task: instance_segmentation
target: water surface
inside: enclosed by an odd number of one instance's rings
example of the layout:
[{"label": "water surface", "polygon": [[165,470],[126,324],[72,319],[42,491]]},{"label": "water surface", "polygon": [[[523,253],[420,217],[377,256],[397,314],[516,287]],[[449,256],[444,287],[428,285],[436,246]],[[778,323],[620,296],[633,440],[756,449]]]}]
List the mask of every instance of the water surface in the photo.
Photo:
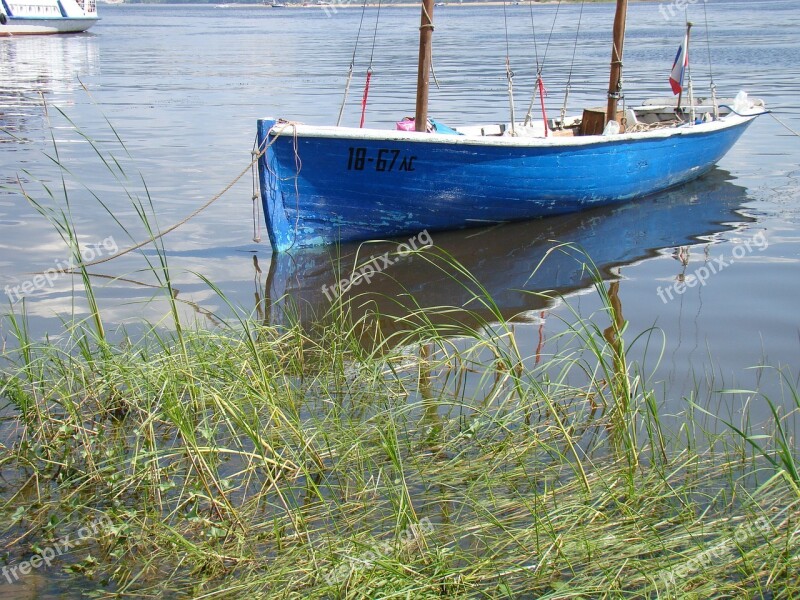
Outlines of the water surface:
[{"label": "water surface", "polygon": [[[69,210],[85,249],[104,257],[149,236],[130,203],[129,195],[154,208],[154,228],[175,224],[229,184],[250,163],[256,118],[272,115],[318,124],[336,122],[361,12],[344,8],[329,17],[321,10],[126,5],[101,7],[101,21],[86,35],[0,38],[0,288],[22,286],[36,273],[65,264],[69,253],[55,228],[22,197],[22,191],[41,202]],[[530,276],[555,239],[582,247],[592,254],[629,323],[629,336],[652,329],[649,348],[639,341],[630,352],[642,361],[668,413],[680,414],[689,398],[711,401],[716,415],[743,418],[744,397],[714,397],[712,391],[727,387],[758,387],[780,402],[782,391],[774,374],[760,375],[752,366],[789,367],[796,378],[800,346],[798,319],[800,232],[798,139],[771,118],[761,118],[712,174],[695,183],[636,203],[543,221],[467,232],[434,234],[435,241],[473,271],[493,295],[531,360],[562,349],[559,334],[573,317],[565,302],[582,316],[608,325],[590,281],[571,256],[555,254]],[[288,292],[305,315],[319,309],[323,286],[333,283],[330,254],[323,250],[272,259],[261,220],[252,221],[252,180],[245,175],[224,197],[164,239],[183,319],[215,327],[230,311],[197,275],[209,277],[237,304],[273,323],[283,320],[282,305],[271,304]],[[800,131],[800,39],[800,8],[791,0],[708,2],[713,70],[709,71],[701,6],[690,6],[696,27],[693,74],[699,95],[706,95],[711,73],[724,97],[743,89],[764,99],[790,127]],[[559,114],[570,70],[570,110],[603,105],[613,7],[604,4],[562,5],[547,45],[557,6],[546,5],[529,6],[508,6],[508,44],[514,69],[517,115],[527,110],[538,58],[543,61],[550,116]],[[451,125],[508,121],[502,8],[448,6],[436,8],[435,67],[439,89],[432,89],[431,115]],[[345,113],[345,124],[357,124],[365,72],[372,59],[373,76],[367,115],[368,125],[387,127],[413,111],[418,15],[416,9],[382,9],[373,54],[372,34],[378,11],[368,9]],[[629,101],[669,94],[667,78],[684,27],[680,19],[665,20],[656,2],[631,5],[626,52],[626,94]],[[97,267],[97,291],[108,329],[141,332],[143,320],[171,328],[153,276],[141,271],[156,254],[149,248]],[[407,290],[429,305],[466,302],[465,289],[411,259],[396,263],[370,289],[393,297]],[[76,280],[63,276],[25,296],[33,334],[58,339],[63,318],[86,316],[85,307],[72,299]],[[3,598],[74,597],[80,592],[53,571],[38,571],[17,585],[0,587]],[[723,265],[701,285],[675,287],[713,265]],[[554,303],[527,292],[547,289],[567,297]],[[758,401],[750,405],[754,422],[767,417]],[[0,343],[14,344],[9,326],[3,323]],[[579,15],[582,23],[574,65],[571,60]],[[353,265],[355,248],[348,249],[341,265]]]},{"label": "water surface", "polygon": [[[0,288],[22,286],[35,273],[64,263],[69,255],[57,231],[21,196],[20,189],[46,203],[52,191],[77,225],[81,242],[101,256],[149,237],[130,203],[130,195],[154,207],[154,228],[176,223],[223,189],[250,163],[256,118],[271,115],[326,125],[336,121],[361,15],[360,9],[344,8],[329,16],[323,10],[244,7],[123,5],[102,7],[102,21],[86,35],[0,38],[0,186]],[[762,117],[711,175],[685,188],[595,214],[484,231],[441,234],[435,240],[454,246],[516,320],[532,357],[544,338],[548,352],[558,351],[556,338],[570,314],[563,303],[544,303],[516,291],[546,251],[545,240],[562,238],[593,252],[607,279],[619,279],[618,296],[632,334],[656,327],[664,347],[653,351],[653,380],[675,413],[683,408],[683,398],[723,387],[752,387],[760,382],[753,365],[797,366],[800,347],[796,299],[799,295],[798,139],[770,117]],[[515,77],[517,115],[527,110],[538,59],[543,65],[550,117],[559,113],[570,71],[570,111],[604,104],[613,6],[591,3],[581,10],[579,5],[508,6],[508,43],[502,7],[437,6],[434,63],[439,88],[432,88],[431,115],[451,125],[509,120],[504,60],[508,46]],[[252,182],[249,173],[215,204],[164,239],[184,318],[211,327],[229,314],[226,306],[196,275],[206,275],[240,305],[252,311],[281,290],[308,288],[331,275],[324,259],[282,259],[273,264],[260,216],[253,221]],[[698,96],[707,95],[710,74],[725,98],[743,89],[764,99],[790,127],[799,130],[800,50],[797,34],[800,11],[790,0],[732,1],[708,2],[711,71],[702,6],[690,6],[690,17],[696,22],[693,71]],[[358,123],[364,74],[371,63],[373,73],[366,123],[383,128],[413,112],[418,15],[414,8],[367,9],[344,123]],[[656,3],[631,5],[625,60],[627,101],[670,94],[667,78],[684,27],[681,19],[665,20]],[[108,328],[138,332],[143,320],[171,327],[153,277],[140,271],[156,254],[148,248],[96,268],[98,292]],[[65,315],[85,316],[85,307],[73,301],[73,280],[65,275],[25,297],[34,334],[57,338]],[[558,271],[556,263],[541,287],[570,295],[570,305],[587,318],[601,308],[585,277]],[[447,300],[439,286],[399,264],[395,275],[408,275],[421,300],[439,304]],[[675,287],[719,260],[726,265],[699,286]],[[57,161],[66,169],[67,208]],[[773,378],[761,383],[768,392],[779,393]],[[736,414],[739,403],[724,407]]]}]

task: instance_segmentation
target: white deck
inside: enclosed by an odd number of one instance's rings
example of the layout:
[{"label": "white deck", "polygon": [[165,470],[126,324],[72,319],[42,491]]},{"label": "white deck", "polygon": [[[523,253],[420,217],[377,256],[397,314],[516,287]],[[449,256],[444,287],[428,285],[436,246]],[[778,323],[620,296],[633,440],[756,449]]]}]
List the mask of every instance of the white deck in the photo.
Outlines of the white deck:
[{"label": "white deck", "polygon": [[[272,134],[303,137],[360,139],[369,140],[412,141],[416,143],[445,143],[449,144],[512,147],[570,147],[604,143],[650,139],[660,139],[681,135],[692,135],[709,133],[737,125],[750,120],[766,112],[762,100],[748,100],[747,108],[741,107],[738,115],[725,108],[720,108],[720,118],[712,120],[713,106],[696,106],[696,115],[702,122],[696,123],[666,124],[662,127],[656,127],[641,131],[611,135],[561,135],[555,130],[545,137],[542,121],[535,121],[526,128],[521,124],[516,125],[516,135],[510,135],[510,125],[485,125],[459,126],[453,128],[463,135],[401,131],[384,129],[367,129],[327,126],[317,126],[285,121],[277,123],[272,129]],[[668,117],[675,118],[674,107],[648,105],[633,109],[640,123],[651,125]],[[567,119],[565,125],[574,125],[580,119],[576,118]],[[551,122],[551,129],[555,129],[555,124]]]}]

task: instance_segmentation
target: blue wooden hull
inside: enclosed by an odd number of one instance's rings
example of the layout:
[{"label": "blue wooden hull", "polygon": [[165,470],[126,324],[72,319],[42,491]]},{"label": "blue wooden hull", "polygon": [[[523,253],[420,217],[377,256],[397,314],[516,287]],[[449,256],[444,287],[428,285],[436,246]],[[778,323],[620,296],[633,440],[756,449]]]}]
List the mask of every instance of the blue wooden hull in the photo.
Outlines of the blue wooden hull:
[{"label": "blue wooden hull", "polygon": [[261,193],[272,248],[278,250],[350,241],[391,237],[418,232],[454,229],[561,214],[642,197],[688,181],[704,174],[729,151],[755,116],[649,133],[562,139],[479,138],[338,128],[312,128],[265,119],[258,121],[258,144],[265,151],[259,161]]}]

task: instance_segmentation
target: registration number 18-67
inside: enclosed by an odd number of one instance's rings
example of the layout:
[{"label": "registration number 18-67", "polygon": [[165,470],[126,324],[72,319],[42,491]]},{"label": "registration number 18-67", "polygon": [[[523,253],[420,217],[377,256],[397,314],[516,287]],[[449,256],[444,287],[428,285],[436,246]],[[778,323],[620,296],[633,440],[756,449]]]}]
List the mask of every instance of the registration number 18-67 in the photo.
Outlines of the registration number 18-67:
[{"label": "registration number 18-67", "polygon": [[370,155],[368,149],[363,147],[350,147],[349,152],[347,168],[349,170],[362,171],[366,169],[370,170],[374,169],[377,172],[410,171],[415,171],[414,161],[418,158],[416,156],[405,154],[396,149],[378,149],[376,155]]}]

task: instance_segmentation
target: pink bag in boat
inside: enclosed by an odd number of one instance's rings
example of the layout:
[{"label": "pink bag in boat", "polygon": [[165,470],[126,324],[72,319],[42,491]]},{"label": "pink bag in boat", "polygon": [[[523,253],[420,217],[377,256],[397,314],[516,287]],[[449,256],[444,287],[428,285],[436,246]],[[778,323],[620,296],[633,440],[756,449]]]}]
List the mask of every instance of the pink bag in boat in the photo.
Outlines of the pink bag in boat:
[{"label": "pink bag in boat", "polygon": [[[402,131],[411,132],[415,131],[415,117],[406,117],[400,121],[396,123],[396,130]],[[428,120],[427,132],[433,132],[434,130],[433,126]]]},{"label": "pink bag in boat", "polygon": [[412,117],[405,117],[404,119],[396,123],[396,130],[403,131],[415,131],[415,119]]}]

